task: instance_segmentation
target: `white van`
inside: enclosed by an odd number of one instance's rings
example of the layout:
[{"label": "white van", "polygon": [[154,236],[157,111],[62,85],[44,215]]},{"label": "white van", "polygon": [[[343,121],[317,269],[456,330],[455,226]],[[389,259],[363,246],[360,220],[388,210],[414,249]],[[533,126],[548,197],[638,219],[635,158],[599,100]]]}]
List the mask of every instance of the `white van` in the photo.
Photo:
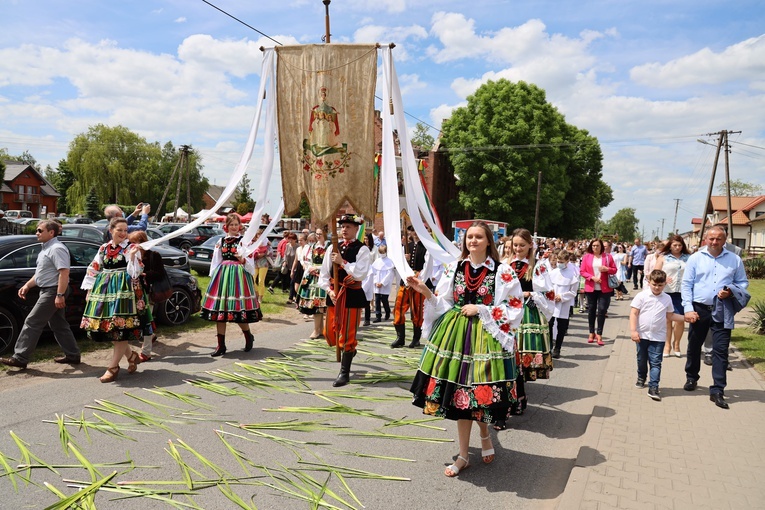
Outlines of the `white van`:
[{"label": "white van", "polygon": [[25,210],[9,210],[5,212],[5,217],[9,220],[13,220],[21,218],[34,218],[33,212]]}]

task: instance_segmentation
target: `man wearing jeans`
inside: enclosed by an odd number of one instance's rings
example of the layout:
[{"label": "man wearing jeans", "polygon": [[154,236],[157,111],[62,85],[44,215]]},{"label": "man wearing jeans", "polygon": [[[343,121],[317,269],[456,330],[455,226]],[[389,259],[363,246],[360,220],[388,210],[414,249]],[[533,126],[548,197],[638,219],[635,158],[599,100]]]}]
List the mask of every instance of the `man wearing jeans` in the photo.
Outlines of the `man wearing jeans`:
[{"label": "man wearing jeans", "polygon": [[710,387],[710,399],[719,407],[725,409],[729,407],[724,398],[724,391],[727,381],[726,372],[732,325],[713,318],[713,311],[717,300],[735,299],[729,287],[736,286],[741,289],[749,287],[743,263],[739,257],[724,248],[726,237],[724,229],[714,225],[707,232],[706,237],[707,245],[692,255],[688,259],[682,281],[681,292],[686,322],[690,323],[688,337],[687,359],[685,368],[687,381],[683,388],[687,391],[695,390],[699,376],[701,361],[701,349],[708,331],[712,331],[712,371],[713,383]]},{"label": "man wearing jeans", "polygon": [[642,244],[640,239],[636,238],[633,246],[630,251],[628,265],[631,269],[633,280],[633,290],[638,290],[638,285],[642,290],[644,275],[644,266],[647,253],[646,247]]},{"label": "man wearing jeans", "polygon": [[39,222],[36,232],[37,239],[42,243],[42,249],[37,258],[37,264],[34,276],[18,290],[19,299],[26,300],[28,291],[35,286],[39,287],[39,298],[27,318],[16,342],[14,356],[7,358],[0,358],[0,364],[25,369],[37,344],[44,327],[49,325],[64,353],[64,357],[54,358],[56,363],[80,364],[80,351],[75,338],[65,317],[65,298],[68,289],[70,265],[70,255],[68,250],[57,238],[62,226],[54,220],[44,220]]}]

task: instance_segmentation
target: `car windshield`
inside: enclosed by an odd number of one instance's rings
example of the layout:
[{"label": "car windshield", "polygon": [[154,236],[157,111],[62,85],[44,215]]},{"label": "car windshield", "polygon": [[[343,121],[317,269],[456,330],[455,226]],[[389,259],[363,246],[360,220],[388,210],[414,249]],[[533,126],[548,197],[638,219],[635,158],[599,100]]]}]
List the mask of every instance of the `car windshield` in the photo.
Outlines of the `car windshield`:
[{"label": "car windshield", "polygon": [[210,248],[214,248],[215,244],[223,237],[221,235],[217,235],[210,238],[200,245],[202,246]]}]

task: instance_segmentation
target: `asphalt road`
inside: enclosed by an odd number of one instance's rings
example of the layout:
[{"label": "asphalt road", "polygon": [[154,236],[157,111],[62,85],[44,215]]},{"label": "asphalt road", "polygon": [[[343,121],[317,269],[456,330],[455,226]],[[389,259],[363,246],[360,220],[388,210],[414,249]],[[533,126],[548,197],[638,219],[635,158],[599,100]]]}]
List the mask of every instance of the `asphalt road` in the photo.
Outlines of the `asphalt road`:
[{"label": "asphalt road", "polygon": [[[188,491],[173,497],[175,504],[201,508],[235,508],[235,503],[224,494],[229,489],[253,509],[312,508],[309,494],[319,494],[327,482],[323,500],[340,508],[362,508],[353,495],[367,508],[455,509],[460,508],[555,508],[564,489],[578,453],[611,348],[586,344],[586,317],[575,314],[563,352],[550,379],[526,384],[530,405],[523,416],[512,418],[507,429],[493,434],[497,458],[490,466],[481,463],[478,427],[473,427],[470,467],[453,480],[442,474],[457,452],[455,423],[441,420],[400,425],[395,420],[427,420],[410,402],[408,386],[420,353],[387,347],[394,335],[391,322],[360,329],[360,352],[354,361],[352,384],[338,391],[330,387],[339,369],[332,352],[323,341],[307,341],[311,323],[286,324],[256,335],[255,350],[244,354],[239,332],[229,334],[229,353],[222,358],[210,358],[212,329],[186,334],[174,352],[140,366],[139,373],[129,376],[123,372],[115,384],[101,384],[83,364],[68,371],[68,375],[0,392],[0,474],[3,457],[11,467],[25,462],[9,431],[13,431],[36,457],[31,463],[76,466],[56,468],[57,473],[43,468],[33,468],[28,482],[7,475],[0,477],[0,508],[44,508],[58,500],[42,483],[47,482],[66,495],[74,494],[69,479],[86,484],[117,471],[108,488],[119,482],[140,482],[140,490]],[[111,433],[90,428],[87,434],[75,425],[66,427],[79,452],[95,467],[92,476],[73,453],[64,453],[56,416],[118,423]],[[126,499],[124,494],[102,490],[94,497],[98,508],[171,508],[150,494]],[[309,431],[240,428],[240,424],[282,423],[289,421],[318,423]],[[606,332],[616,329],[628,310],[628,302],[613,302]],[[152,414],[152,418],[119,416],[105,408],[113,403]],[[188,402],[147,391],[156,388],[193,396]],[[407,478],[403,481],[360,477],[354,470]],[[232,382],[224,378],[237,372],[253,380]],[[360,432],[403,436],[391,437],[347,435]],[[299,413],[278,409],[282,406],[308,408]],[[319,463],[334,466],[332,471],[314,470]],[[346,408],[364,409],[365,414],[347,414]],[[280,375],[276,372],[287,354],[289,361]],[[151,481],[175,481],[171,484],[146,484]],[[234,392],[220,395],[222,386]],[[185,483],[184,466],[192,487]],[[214,465],[204,464],[195,452]],[[134,464],[107,465],[126,461]]]}]

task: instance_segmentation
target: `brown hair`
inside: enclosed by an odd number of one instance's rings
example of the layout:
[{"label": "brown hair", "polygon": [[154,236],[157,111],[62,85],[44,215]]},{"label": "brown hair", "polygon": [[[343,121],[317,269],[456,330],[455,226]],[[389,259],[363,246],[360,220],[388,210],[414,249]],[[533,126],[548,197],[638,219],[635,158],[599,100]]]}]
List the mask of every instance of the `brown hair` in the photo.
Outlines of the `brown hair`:
[{"label": "brown hair", "polygon": [[647,280],[652,283],[666,283],[666,273],[662,270],[657,270],[655,269],[648,275]]},{"label": "brown hair", "polygon": [[129,242],[136,245],[143,254],[146,251],[140,247],[140,244],[148,241],[148,237],[145,231],[141,230],[136,230],[128,235]]},{"label": "brown hair", "polygon": [[592,246],[595,242],[600,243],[601,250],[601,254],[605,253],[603,241],[599,238],[595,238],[591,240],[586,249],[586,253],[594,254],[592,247]]},{"label": "brown hair", "polygon": [[676,234],[670,236],[667,241],[664,247],[660,252],[665,255],[671,253],[671,246],[673,242],[679,242],[682,244],[682,248],[681,253],[686,254],[690,254],[686,244],[682,236]]},{"label": "brown hair", "polygon": [[127,220],[123,217],[115,217],[110,220],[109,225],[109,229],[110,231],[114,229],[118,223],[125,223],[127,226]]},{"label": "brown hair", "polygon": [[54,232],[54,237],[60,235],[62,228],[61,223],[55,220],[49,219],[38,221],[37,228],[45,228],[45,230]]},{"label": "brown hair", "polygon": [[529,230],[522,228],[516,228],[511,235],[511,240],[515,237],[519,237],[529,244],[529,251],[526,257],[528,261],[529,267],[525,274],[524,279],[531,281],[533,277],[535,262],[535,252],[533,239]]},{"label": "brown hair", "polygon": [[488,240],[487,252],[486,255],[492,258],[497,264],[499,261],[499,255],[495,245],[493,233],[486,223],[481,221],[474,221],[466,230],[464,236],[463,234],[462,247],[461,260],[465,260],[469,256],[469,252],[467,248],[467,231],[471,228],[477,227],[482,229]]},{"label": "brown hair", "polygon": [[231,213],[226,216],[225,223],[226,229],[228,229],[229,225],[235,221],[239,223],[241,226],[241,220],[239,216],[235,213]]}]

